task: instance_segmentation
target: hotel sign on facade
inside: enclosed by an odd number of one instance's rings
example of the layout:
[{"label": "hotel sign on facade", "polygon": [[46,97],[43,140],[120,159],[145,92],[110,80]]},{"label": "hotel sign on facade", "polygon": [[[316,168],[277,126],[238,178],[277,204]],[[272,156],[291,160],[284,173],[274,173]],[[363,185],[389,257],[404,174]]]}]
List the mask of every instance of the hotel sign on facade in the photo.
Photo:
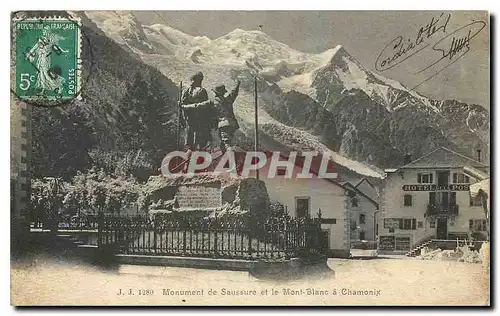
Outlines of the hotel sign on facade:
[{"label": "hotel sign on facade", "polygon": [[469,191],[470,184],[450,184],[446,185],[424,184],[407,184],[402,187],[403,191]]}]

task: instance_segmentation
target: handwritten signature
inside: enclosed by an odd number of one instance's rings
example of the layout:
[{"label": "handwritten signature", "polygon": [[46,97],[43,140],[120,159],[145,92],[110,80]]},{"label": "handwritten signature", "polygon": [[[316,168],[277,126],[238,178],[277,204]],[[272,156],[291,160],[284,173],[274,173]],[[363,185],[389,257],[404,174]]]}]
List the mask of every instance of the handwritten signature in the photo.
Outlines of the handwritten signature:
[{"label": "handwritten signature", "polygon": [[[433,17],[425,26],[420,27],[415,37],[409,37],[405,39],[401,36],[396,37],[383,48],[376,60],[375,67],[377,71],[385,71],[398,65],[430,46],[430,51],[435,53],[436,59],[432,60],[429,64],[414,74],[421,73],[431,68],[437,70],[431,75],[411,89],[412,90],[431,79],[453,64],[466,54],[471,50],[470,44],[471,40],[485,28],[486,24],[484,21],[475,21],[459,28],[448,34],[448,24],[452,15],[442,13],[438,18]],[[442,61],[448,61],[439,69],[432,68],[442,62]],[[438,34],[445,35],[439,39]]]},{"label": "handwritten signature", "polygon": [[470,42],[479,32],[483,30],[486,25],[485,21],[475,21],[459,28],[441,39],[432,46],[432,51],[438,52],[440,53],[440,57],[416,73],[417,74],[423,72],[444,60],[449,60],[450,62],[427,78],[412,88],[412,90],[433,78],[441,72],[456,62],[470,51]]},{"label": "handwritten signature", "polygon": [[445,33],[452,14],[445,15],[442,13],[438,18],[433,17],[425,26],[419,28],[418,32],[414,38],[410,37],[404,39],[403,36],[398,36],[386,45],[380,53],[375,63],[375,67],[377,71],[384,71],[393,68],[424,49],[430,45],[428,42],[426,45],[426,41],[438,33]]}]

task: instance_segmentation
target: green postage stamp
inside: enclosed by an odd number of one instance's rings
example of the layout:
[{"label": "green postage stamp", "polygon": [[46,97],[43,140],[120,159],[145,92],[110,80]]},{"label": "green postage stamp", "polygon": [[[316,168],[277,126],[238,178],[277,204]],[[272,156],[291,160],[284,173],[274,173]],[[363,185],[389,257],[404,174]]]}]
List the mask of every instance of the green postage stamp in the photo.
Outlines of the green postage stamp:
[{"label": "green postage stamp", "polygon": [[67,18],[53,17],[51,18],[28,18],[13,21],[14,43],[15,78],[13,90],[20,99],[28,101],[46,102],[45,106],[56,103],[71,100],[79,97],[81,69],[80,62],[80,21]]}]

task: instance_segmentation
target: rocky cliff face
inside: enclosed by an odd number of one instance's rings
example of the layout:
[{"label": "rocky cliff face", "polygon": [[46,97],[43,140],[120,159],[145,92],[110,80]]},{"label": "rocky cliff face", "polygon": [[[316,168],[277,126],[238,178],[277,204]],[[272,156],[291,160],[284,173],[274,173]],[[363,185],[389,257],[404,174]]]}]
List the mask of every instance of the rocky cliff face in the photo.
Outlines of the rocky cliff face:
[{"label": "rocky cliff face", "polygon": [[411,153],[413,157],[418,157],[440,146],[445,146],[473,157],[477,148],[481,148],[489,154],[489,112],[479,105],[470,105],[453,100],[440,101],[429,99],[405,87],[397,82],[378,75],[366,69],[342,48],[333,57],[328,65],[318,71],[313,83],[316,94],[316,100],[331,112],[338,127],[341,145],[340,152],[352,158],[373,160],[376,165],[383,166],[401,162],[405,153]]}]

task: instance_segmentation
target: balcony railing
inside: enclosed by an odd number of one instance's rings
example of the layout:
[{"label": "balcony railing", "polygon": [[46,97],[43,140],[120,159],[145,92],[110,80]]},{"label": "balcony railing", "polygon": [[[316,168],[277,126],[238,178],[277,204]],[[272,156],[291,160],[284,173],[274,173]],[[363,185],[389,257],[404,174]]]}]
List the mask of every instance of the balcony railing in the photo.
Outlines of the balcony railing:
[{"label": "balcony railing", "polygon": [[449,216],[453,215],[454,216],[458,215],[459,207],[458,205],[450,205],[446,206],[440,205],[428,204],[425,216],[439,216],[444,215],[444,216],[448,215]]}]

